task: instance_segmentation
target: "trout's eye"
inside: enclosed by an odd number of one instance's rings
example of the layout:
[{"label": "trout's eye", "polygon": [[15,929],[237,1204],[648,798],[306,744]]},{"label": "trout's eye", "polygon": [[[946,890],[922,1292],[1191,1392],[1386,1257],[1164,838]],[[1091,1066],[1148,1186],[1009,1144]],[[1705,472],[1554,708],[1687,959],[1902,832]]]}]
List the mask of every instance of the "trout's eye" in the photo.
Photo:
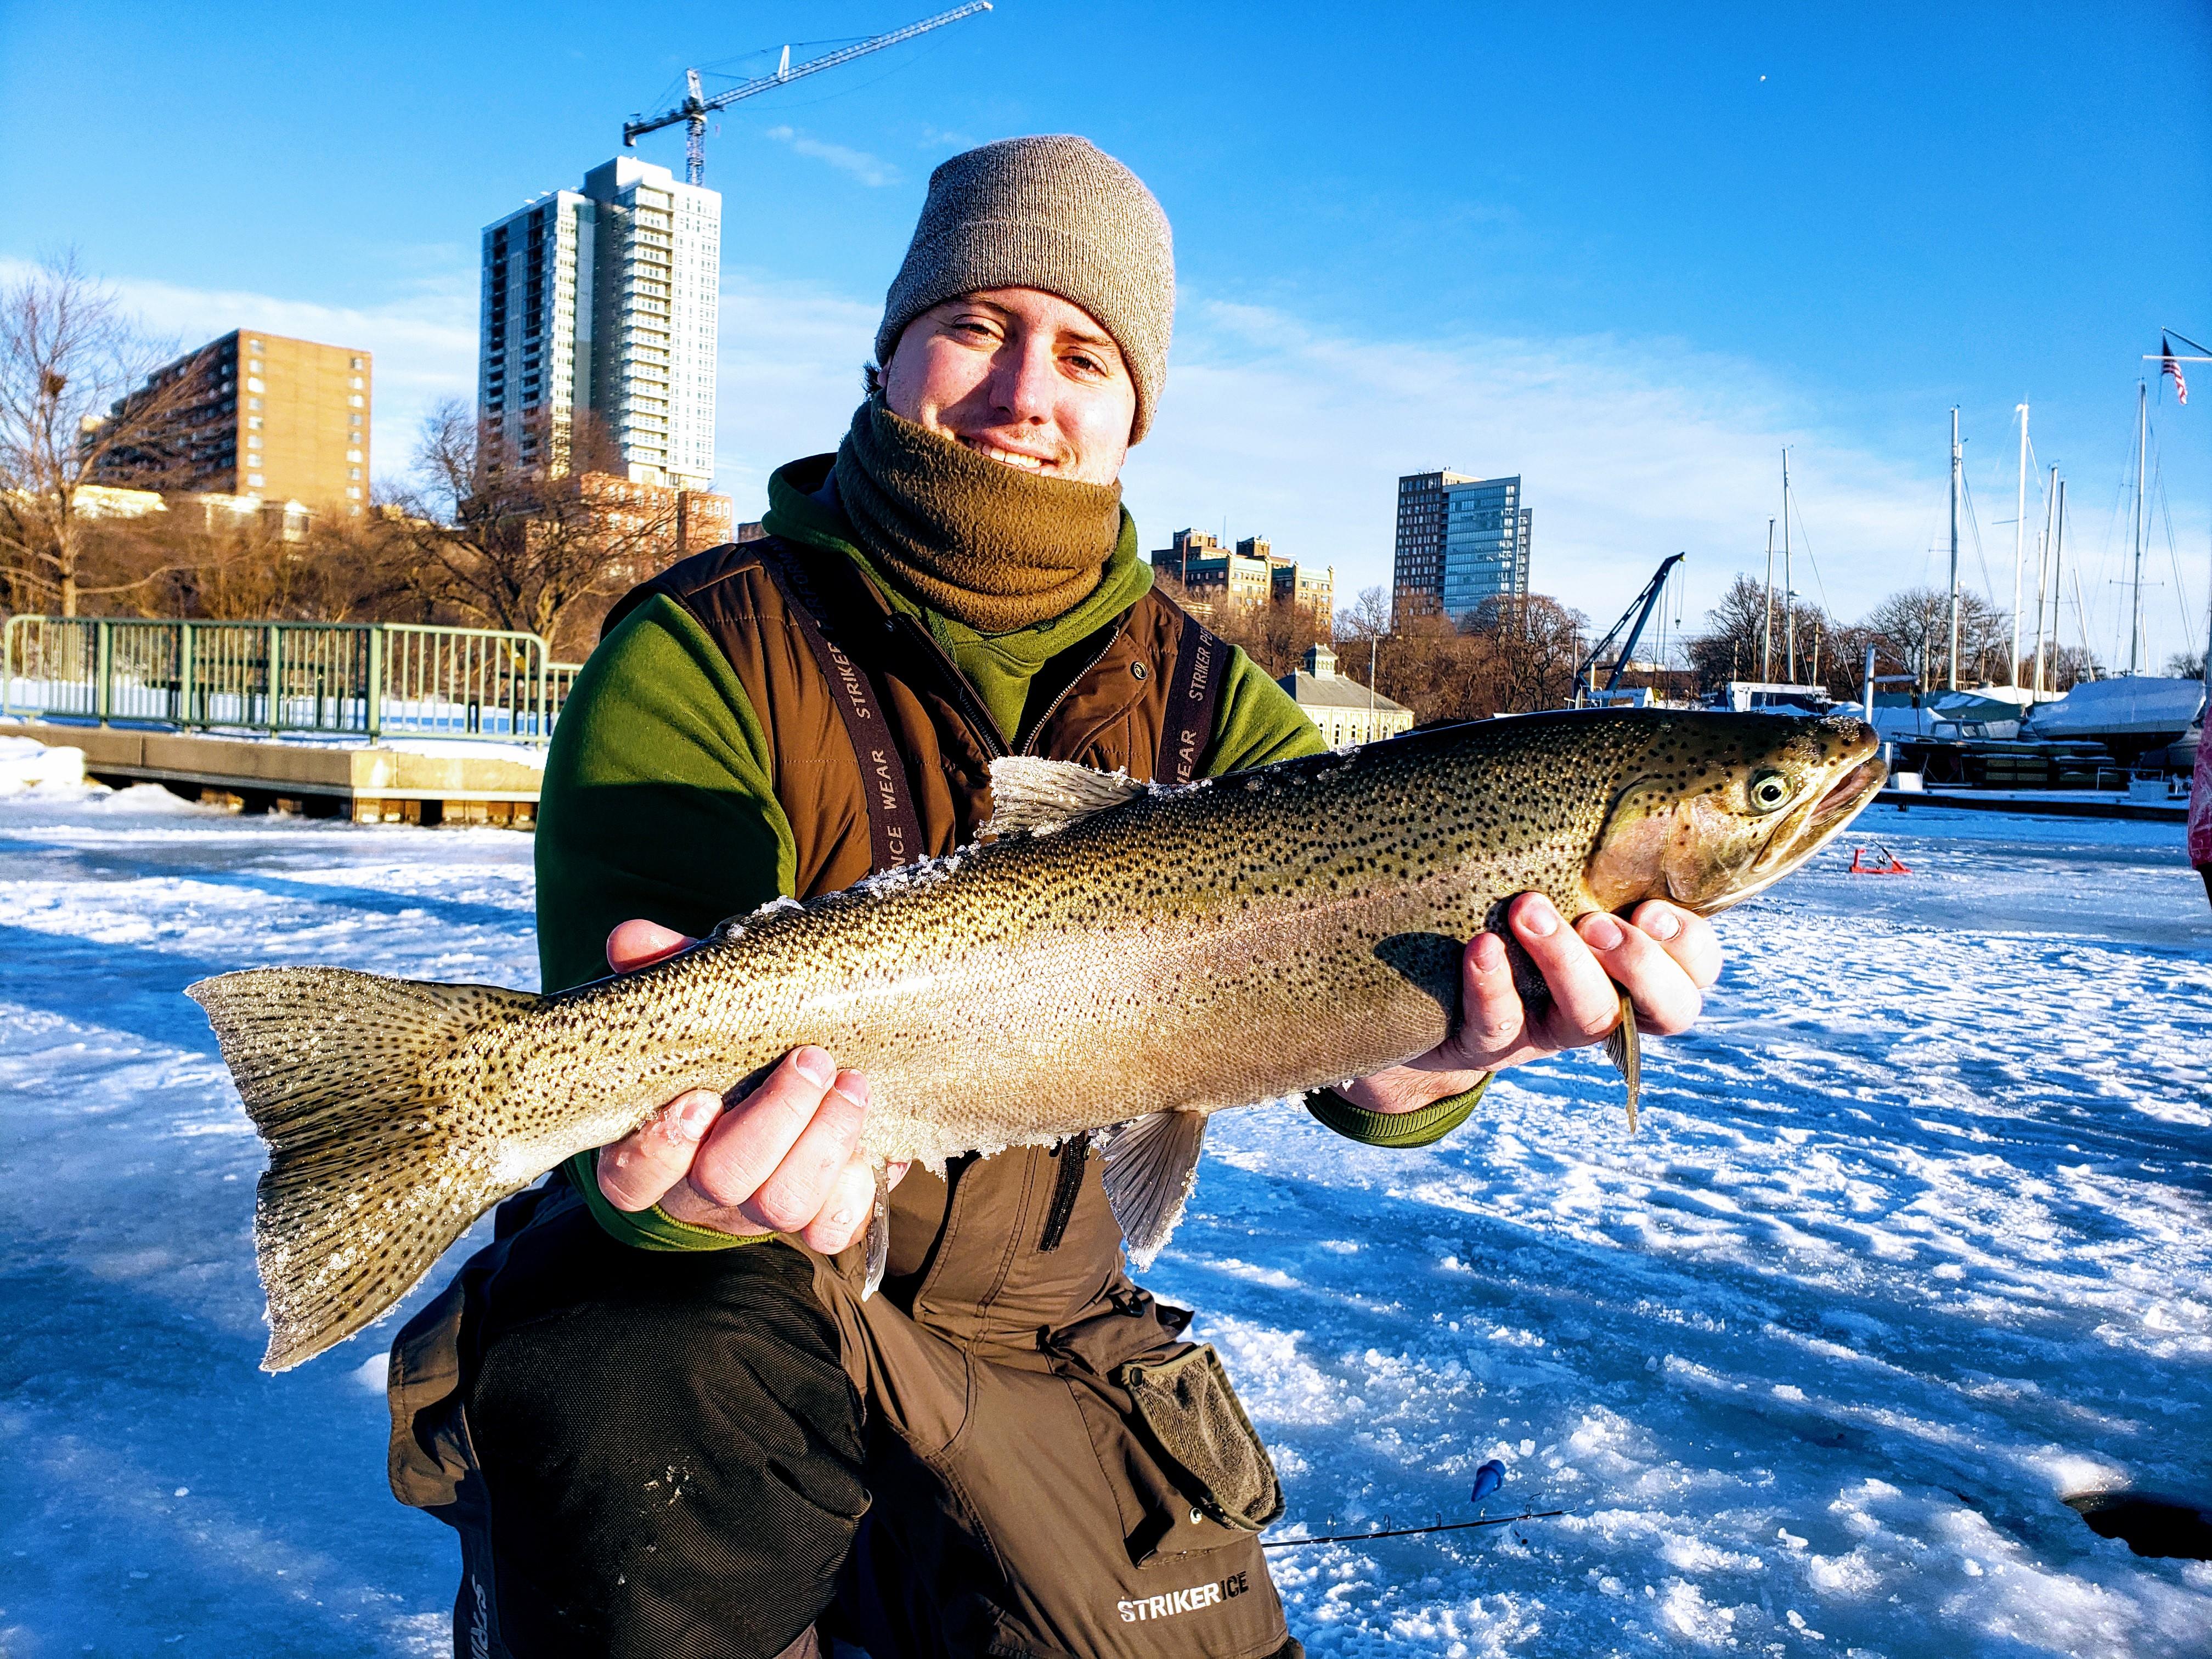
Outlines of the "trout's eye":
[{"label": "trout's eye", "polygon": [[1753,810],[1761,814],[1771,813],[1785,805],[1793,793],[1792,787],[1785,775],[1778,771],[1763,770],[1754,775],[1750,781],[1748,793]]}]

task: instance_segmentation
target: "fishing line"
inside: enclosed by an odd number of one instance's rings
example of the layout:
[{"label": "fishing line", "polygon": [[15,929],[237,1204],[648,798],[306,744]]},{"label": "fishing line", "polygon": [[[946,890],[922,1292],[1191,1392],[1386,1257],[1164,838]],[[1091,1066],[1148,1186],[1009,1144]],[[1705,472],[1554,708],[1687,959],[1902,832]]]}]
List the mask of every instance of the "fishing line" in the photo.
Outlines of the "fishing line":
[{"label": "fishing line", "polygon": [[1307,1545],[1353,1541],[1384,1538],[1399,1537],[1509,1524],[1529,1519],[1554,1517],[1569,1513],[1563,1509],[1547,1511],[1527,1511],[1517,1515],[1417,1528],[1372,1531],[1360,1534],[1309,1537],[1261,1541],[1262,1549],[1288,1548]]}]

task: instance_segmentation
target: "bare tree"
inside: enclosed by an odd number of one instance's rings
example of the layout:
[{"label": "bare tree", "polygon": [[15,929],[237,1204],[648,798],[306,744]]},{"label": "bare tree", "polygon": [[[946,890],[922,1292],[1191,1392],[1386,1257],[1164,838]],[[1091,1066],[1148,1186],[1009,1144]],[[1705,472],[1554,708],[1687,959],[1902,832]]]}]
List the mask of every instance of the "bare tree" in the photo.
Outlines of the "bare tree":
[{"label": "bare tree", "polygon": [[1336,620],[1335,638],[1340,643],[1356,642],[1363,645],[1371,639],[1387,637],[1390,632],[1391,616],[1388,593],[1378,585],[1360,591],[1354,605],[1339,611]]},{"label": "bare tree", "polygon": [[1588,618],[1544,594],[1486,599],[1463,622],[1461,631],[1479,644],[1475,679],[1486,712],[1525,713],[1565,706],[1571,700],[1575,672],[1583,650]]},{"label": "bare tree", "polygon": [[[1902,590],[1886,598],[1868,617],[1867,624],[1878,636],[1887,652],[1930,690],[1948,684],[1950,677],[1950,596],[1947,591],[1922,586]],[[1960,594],[1960,641],[1958,682],[1963,686],[2005,678],[2004,663],[2009,650],[2009,618],[1979,595],[1963,588]]]},{"label": "bare tree", "polygon": [[527,465],[459,400],[447,400],[426,416],[415,459],[416,487],[393,501],[386,517],[393,556],[409,563],[412,584],[440,608],[486,627],[535,633],[555,642],[583,633],[581,623],[678,552],[675,491],[630,483],[612,468],[592,467],[594,439],[586,432],[571,438],[579,470],[552,477]]},{"label": "bare tree", "polygon": [[146,613],[218,620],[429,621],[434,611],[406,556],[411,550],[383,514],[334,514],[314,518],[303,532],[289,534],[267,514],[191,514],[173,506],[164,522],[149,520],[142,534],[165,541],[171,574],[156,587],[146,590]]},{"label": "bare tree", "polygon": [[[1771,677],[1778,682],[1791,677],[1787,653],[1793,607],[1778,590],[1771,598],[1763,581],[1747,574],[1739,573],[1706,617],[1706,631],[1689,642],[1688,653],[1701,684],[1711,689],[1730,680],[1758,680]],[[1821,680],[1834,688],[1837,678],[1827,672],[1848,647],[1838,639],[1838,625],[1820,609],[1800,599],[1794,607],[1798,659],[1795,678],[1800,684],[1811,684],[1817,644]]]},{"label": "bare tree", "polygon": [[0,292],[0,546],[11,606],[51,607],[74,617],[84,599],[115,596],[156,583],[167,570],[122,568],[91,575],[88,562],[102,544],[100,485],[115,484],[155,489],[174,484],[180,471],[176,434],[196,392],[197,377],[188,370],[149,380],[173,351],[142,336],[111,292],[85,275],[72,253],[40,267]]}]

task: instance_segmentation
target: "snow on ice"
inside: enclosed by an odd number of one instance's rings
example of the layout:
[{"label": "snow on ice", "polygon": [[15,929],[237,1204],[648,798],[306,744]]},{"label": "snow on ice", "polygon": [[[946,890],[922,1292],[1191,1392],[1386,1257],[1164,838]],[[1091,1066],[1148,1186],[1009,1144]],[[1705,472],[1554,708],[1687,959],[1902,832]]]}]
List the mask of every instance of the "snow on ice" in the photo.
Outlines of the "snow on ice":
[{"label": "snow on ice", "polygon": [[[2173,828],[1915,810],[1863,823],[1914,867],[1911,878],[1850,878],[1846,850],[1722,920],[1730,966],[1698,1030],[1648,1051],[1643,1132],[1626,1136],[1618,1079],[1590,1056],[1512,1073],[1443,1146],[1413,1154],[1358,1149],[1284,1108],[1218,1117],[1190,1216],[1148,1279],[1222,1349],[1285,1477],[1288,1536],[1463,1518],[1474,1469],[1494,1456],[1510,1471],[1488,1510],[1566,1510],[1515,1527],[1273,1553],[1294,1630],[1316,1656],[1753,1652],[1871,1656],[2212,1654],[2212,1565],[2138,1558],[2084,1527],[2061,1496],[2112,1484],[2212,1498],[2212,920]],[[380,1332],[285,1376],[266,1376],[248,1231],[259,1154],[183,983],[266,961],[320,961],[421,977],[534,985],[530,841],[512,833],[229,817],[146,787],[113,793],[64,781],[0,800],[0,1136],[10,1178],[0,1188],[0,1652],[443,1653],[456,1569],[449,1533],[386,1495]]]}]

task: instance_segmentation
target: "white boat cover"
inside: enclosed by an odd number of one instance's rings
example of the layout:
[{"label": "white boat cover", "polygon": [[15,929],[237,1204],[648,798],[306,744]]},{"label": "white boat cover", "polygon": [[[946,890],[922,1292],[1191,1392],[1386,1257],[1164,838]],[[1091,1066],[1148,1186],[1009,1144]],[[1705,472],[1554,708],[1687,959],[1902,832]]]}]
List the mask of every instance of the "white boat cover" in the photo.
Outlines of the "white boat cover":
[{"label": "white boat cover", "polygon": [[2027,735],[2038,738],[2094,738],[2109,735],[2175,739],[2195,723],[2206,702],[2205,682],[2197,678],[2130,677],[2077,684],[2057,702],[2038,705],[2029,716]]}]

